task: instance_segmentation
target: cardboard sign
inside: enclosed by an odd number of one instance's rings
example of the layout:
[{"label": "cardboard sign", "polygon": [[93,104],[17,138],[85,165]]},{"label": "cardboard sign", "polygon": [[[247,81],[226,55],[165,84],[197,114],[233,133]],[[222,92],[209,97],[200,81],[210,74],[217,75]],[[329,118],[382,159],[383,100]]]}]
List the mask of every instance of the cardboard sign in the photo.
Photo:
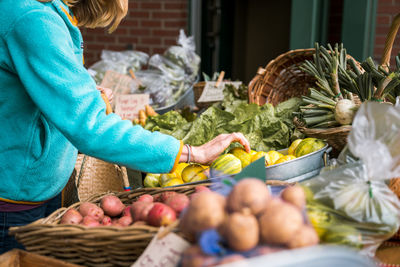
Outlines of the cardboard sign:
[{"label": "cardboard sign", "polygon": [[[108,70],[105,74],[103,79],[100,85],[102,87],[108,88],[113,90],[114,98],[115,99],[120,95],[124,94],[128,94],[132,92],[131,91],[133,84],[133,79],[129,76],[110,70]],[[112,106],[115,107],[115,104]]]},{"label": "cardboard sign", "polygon": [[115,113],[119,115],[122,119],[126,119],[133,120],[134,118],[138,118],[138,113],[140,109],[145,109],[145,104],[146,106],[149,102],[149,95],[147,94],[123,94],[117,96],[115,102]]},{"label": "cardboard sign", "polygon": [[242,82],[220,82],[218,86],[216,86],[216,82],[206,82],[206,84],[200,97],[198,101],[199,102],[207,102],[222,101],[224,97],[223,92],[225,85],[230,84],[236,87],[240,86]]},{"label": "cardboard sign", "polygon": [[[187,241],[177,235],[173,233],[170,233],[164,237],[159,239],[157,235],[154,237],[148,246],[143,253],[139,258],[131,267],[173,267],[177,266],[180,260],[182,253],[191,245]],[[159,232],[160,233],[163,228],[161,228]]]}]

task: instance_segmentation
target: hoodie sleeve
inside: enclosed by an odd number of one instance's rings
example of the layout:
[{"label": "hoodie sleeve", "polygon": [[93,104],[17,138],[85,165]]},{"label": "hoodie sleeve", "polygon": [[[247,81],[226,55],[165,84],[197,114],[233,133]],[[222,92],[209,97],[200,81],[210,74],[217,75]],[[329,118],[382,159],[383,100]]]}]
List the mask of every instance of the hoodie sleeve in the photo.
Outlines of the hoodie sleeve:
[{"label": "hoodie sleeve", "polygon": [[13,63],[12,67],[31,98],[48,120],[52,122],[77,149],[86,154],[111,162],[127,166],[133,169],[149,172],[158,173],[169,172],[175,164],[182,148],[182,142],[171,136],[145,130],[140,126],[132,126],[131,121],[123,120],[116,114],[105,115],[105,105],[93,80],[75,54],[73,43],[67,26],[60,16],[50,11],[37,11],[33,10],[20,17],[6,35],[5,41]]}]

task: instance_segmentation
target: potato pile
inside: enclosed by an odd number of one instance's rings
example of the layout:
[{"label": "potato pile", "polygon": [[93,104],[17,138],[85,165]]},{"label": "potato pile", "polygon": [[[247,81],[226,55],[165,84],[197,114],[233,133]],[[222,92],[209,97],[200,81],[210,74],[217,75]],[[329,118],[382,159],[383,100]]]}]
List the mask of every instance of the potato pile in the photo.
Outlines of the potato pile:
[{"label": "potato pile", "polygon": [[[189,205],[189,197],[184,194],[177,193],[172,191],[167,191],[154,196],[147,194],[141,196],[134,202],[130,205],[126,206],[122,202],[117,196],[111,195],[104,196],[101,200],[99,205],[88,202],[81,203],[78,210],[73,208],[68,209],[61,218],[60,224],[78,224],[90,227],[107,226],[125,227],[131,225],[149,225],[158,227],[169,225],[177,219],[182,211]],[[206,186],[196,186],[195,192],[192,196],[204,191],[210,191]]]},{"label": "potato pile", "polygon": [[[202,231],[210,229],[216,229],[228,248],[239,253],[255,250],[264,250],[270,252],[276,248],[282,249],[303,247],[318,244],[319,239],[315,229],[307,224],[303,214],[305,207],[305,193],[300,186],[291,186],[284,189],[279,197],[271,196],[267,186],[260,180],[252,178],[246,178],[237,183],[227,197],[221,195],[215,192],[198,193],[191,201],[180,222],[180,229],[190,240],[195,241]],[[212,261],[211,256],[203,253],[193,253],[199,251],[198,246],[194,246],[183,255],[184,266],[197,265],[192,261]]]}]

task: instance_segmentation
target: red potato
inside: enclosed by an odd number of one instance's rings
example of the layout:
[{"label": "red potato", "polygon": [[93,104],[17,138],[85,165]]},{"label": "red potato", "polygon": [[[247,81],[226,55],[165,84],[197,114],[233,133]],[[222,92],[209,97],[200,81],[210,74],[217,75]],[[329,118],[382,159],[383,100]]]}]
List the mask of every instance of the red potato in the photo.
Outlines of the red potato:
[{"label": "red potato", "polygon": [[162,203],[154,203],[153,207],[152,208],[149,212],[147,218],[147,223],[150,225],[159,227],[160,226],[165,226],[170,224],[176,220],[176,214],[174,210],[170,207]]},{"label": "red potato", "polygon": [[105,214],[112,217],[119,216],[123,211],[125,207],[125,206],[120,199],[116,196],[111,195],[107,195],[102,198],[100,203],[100,207],[104,210],[104,214]]},{"label": "red potato", "polygon": [[164,192],[160,194],[159,200],[160,202],[165,203],[166,200],[171,197],[177,194],[176,192],[170,191],[166,191],[168,192]]},{"label": "red potato", "polygon": [[135,202],[129,207],[131,207],[130,211],[133,222],[140,221],[146,221],[148,216],[149,211],[151,210],[154,204],[155,203],[143,202]]},{"label": "red potato", "polygon": [[81,224],[85,226],[92,227],[96,227],[100,226],[100,222],[96,219],[89,215],[90,216],[87,216],[83,217],[83,220]]},{"label": "red potato", "polygon": [[124,216],[118,219],[118,223],[122,225],[123,226],[128,226],[132,224],[133,222],[132,217],[130,216]]},{"label": "red potato", "polygon": [[178,215],[189,205],[189,198],[184,194],[177,194],[168,198],[165,202],[165,204],[172,208]]},{"label": "red potato", "polygon": [[65,213],[62,217],[60,221],[60,224],[79,224],[83,219],[82,215],[76,210],[72,208],[65,212]]},{"label": "red potato", "polygon": [[126,206],[123,211],[122,216],[131,216],[131,211],[130,213],[131,207],[132,206]]},{"label": "red potato", "polygon": [[80,214],[84,217],[86,216],[90,216],[94,218],[99,222],[104,218],[104,212],[101,208],[94,204],[89,202],[83,202],[80,206],[79,210]]},{"label": "red potato", "polygon": [[208,187],[204,186],[197,186],[196,185],[195,190],[196,193],[201,192],[209,192],[211,191]]},{"label": "red potato", "polygon": [[101,223],[103,226],[108,226],[112,225],[112,221],[110,217],[108,216],[104,216],[104,217]]},{"label": "red potato", "polygon": [[145,194],[141,196],[136,200],[139,202],[148,202],[152,203],[153,201],[154,200],[152,195],[148,194]]}]

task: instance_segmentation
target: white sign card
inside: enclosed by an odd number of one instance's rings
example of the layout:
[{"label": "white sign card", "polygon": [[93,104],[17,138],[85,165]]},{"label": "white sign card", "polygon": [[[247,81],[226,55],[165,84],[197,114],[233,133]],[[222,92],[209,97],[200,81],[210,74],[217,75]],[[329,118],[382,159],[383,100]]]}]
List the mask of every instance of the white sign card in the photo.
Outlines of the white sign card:
[{"label": "white sign card", "polygon": [[[113,90],[114,99],[115,99],[120,95],[125,94],[129,94],[131,93],[131,89],[134,81],[130,76],[122,74],[119,73],[111,70],[107,70],[105,74],[103,79],[100,85],[102,87],[108,88]],[[114,104],[113,107],[115,106]]]},{"label": "white sign card", "polygon": [[230,84],[236,87],[238,87],[243,83],[241,82],[220,82],[218,86],[216,86],[216,82],[206,82],[206,84],[200,97],[198,101],[199,102],[208,102],[221,101],[224,99],[223,90],[225,87],[225,85]]},{"label": "white sign card", "polygon": [[[154,237],[143,253],[131,267],[173,267],[177,266],[181,258],[182,253],[188,248],[190,247],[190,243],[185,240],[172,232],[159,240],[158,235]],[[162,227],[158,233],[162,232]]]},{"label": "white sign card", "polygon": [[124,95],[119,95],[116,97],[115,106],[115,113],[120,116],[121,116],[122,119],[127,119],[132,120],[136,118],[138,118],[138,114],[140,109],[145,109],[145,105],[149,104],[149,95],[147,94],[122,94]]}]

